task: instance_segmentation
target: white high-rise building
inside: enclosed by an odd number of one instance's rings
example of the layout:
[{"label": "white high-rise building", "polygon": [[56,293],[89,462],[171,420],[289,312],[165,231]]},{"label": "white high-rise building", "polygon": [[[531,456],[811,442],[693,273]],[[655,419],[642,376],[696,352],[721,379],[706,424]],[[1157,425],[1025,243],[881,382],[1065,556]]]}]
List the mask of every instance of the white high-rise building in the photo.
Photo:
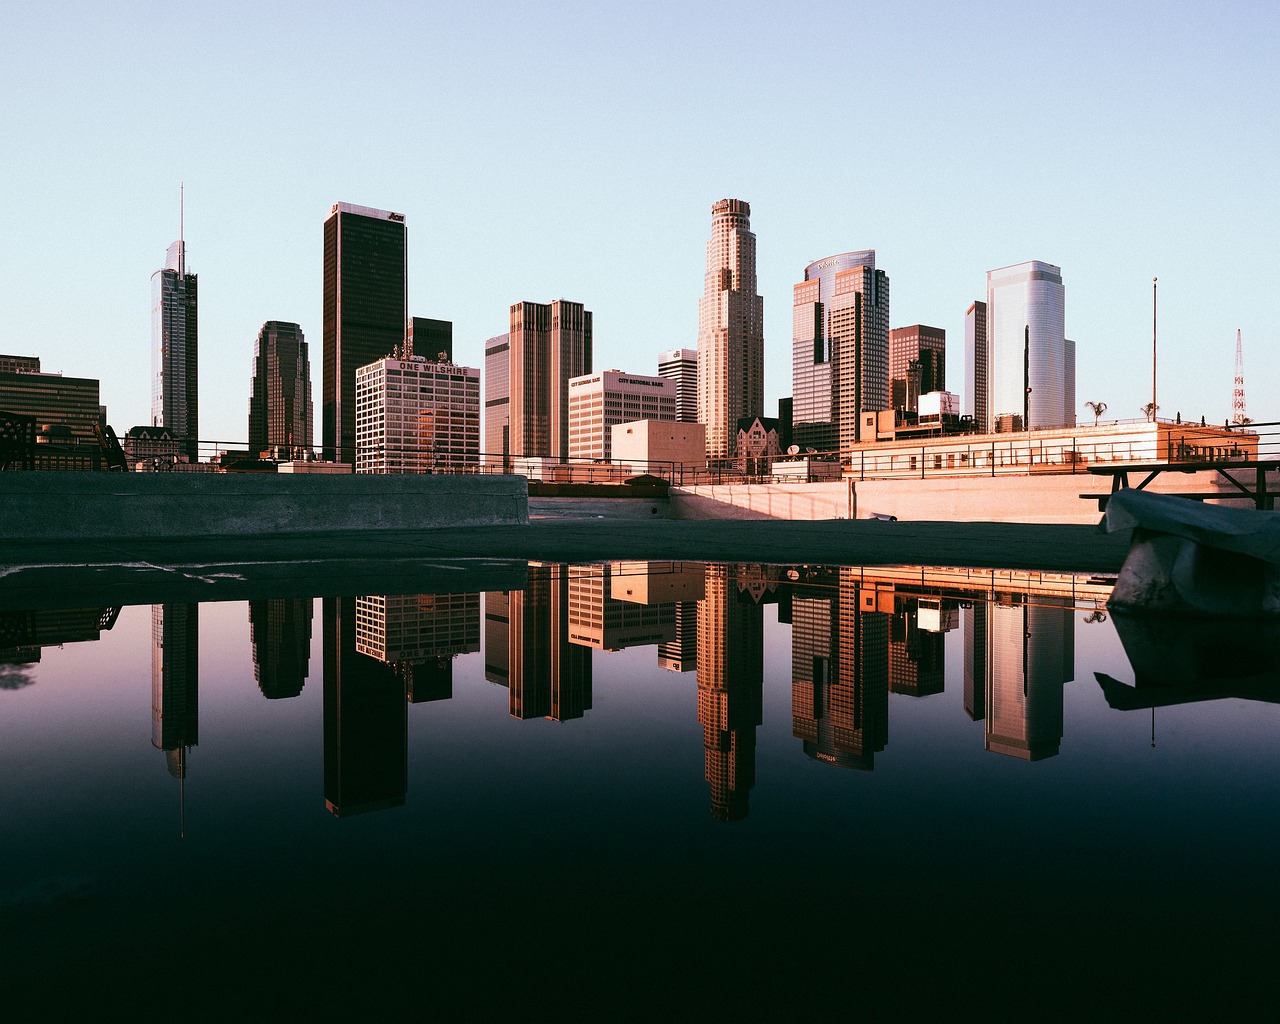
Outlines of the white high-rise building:
[{"label": "white high-rise building", "polygon": [[419,473],[478,465],[480,446],[480,370],[416,356],[406,359],[387,357],[356,369],[356,473]]},{"label": "white high-rise building", "polygon": [[1064,337],[1064,290],[1060,268],[1040,261],[1032,261],[987,272],[987,391],[990,421],[978,426],[989,429],[1036,429],[1075,425],[1075,345]]},{"label": "white high-rise building", "polygon": [[676,383],[677,410],[677,419],[681,422],[698,422],[698,354],[696,349],[676,349],[659,354],[658,359],[658,376],[671,379]]},{"label": "white high-rise building", "polygon": [[619,370],[607,370],[570,378],[568,385],[569,455],[572,460],[612,459],[612,425],[643,420],[677,421],[677,391],[675,382],[667,378],[629,374]]},{"label": "white high-rise building", "polygon": [[746,201],[724,198],[713,205],[712,233],[707,245],[703,296],[699,303],[698,366],[698,420],[706,426],[707,456],[713,459],[729,459],[735,455],[738,419],[764,414],[764,384],[763,299],[757,292],[756,259],[756,237],[750,230],[750,206]]}]

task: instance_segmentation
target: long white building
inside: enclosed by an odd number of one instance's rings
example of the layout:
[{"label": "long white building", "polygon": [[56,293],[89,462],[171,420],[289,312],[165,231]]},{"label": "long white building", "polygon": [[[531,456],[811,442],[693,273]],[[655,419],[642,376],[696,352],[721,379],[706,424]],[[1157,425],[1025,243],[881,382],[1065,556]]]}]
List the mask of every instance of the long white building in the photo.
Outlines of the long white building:
[{"label": "long white building", "polygon": [[577,376],[569,380],[569,457],[575,460],[612,459],[611,429],[614,425],[642,420],[677,421],[677,384],[670,378],[631,374],[615,369]]},{"label": "long white building", "polygon": [[478,465],[480,448],[480,370],[447,362],[432,362],[418,355],[407,359],[387,357],[356,369],[356,473],[419,473]]}]

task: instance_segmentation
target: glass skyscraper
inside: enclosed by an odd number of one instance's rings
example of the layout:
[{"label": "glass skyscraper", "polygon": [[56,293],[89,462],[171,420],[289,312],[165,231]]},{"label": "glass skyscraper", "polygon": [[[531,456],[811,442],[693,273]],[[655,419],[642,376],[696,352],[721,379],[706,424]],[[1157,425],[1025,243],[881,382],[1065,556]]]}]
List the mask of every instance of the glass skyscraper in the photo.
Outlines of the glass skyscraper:
[{"label": "glass skyscraper", "polygon": [[990,422],[979,426],[997,430],[1049,428],[1074,425],[1074,346],[1064,335],[1064,290],[1060,268],[1040,261],[1032,261],[987,272],[988,373],[987,382]]},{"label": "glass skyscraper", "polygon": [[[313,408],[309,370],[308,346],[300,326],[295,323],[268,321],[261,328],[255,343],[248,421],[248,437],[251,454],[278,447],[311,449],[313,436]],[[291,459],[298,453],[289,453]]]},{"label": "glass skyscraper", "polygon": [[405,341],[407,322],[407,234],[404,215],[345,203],[336,203],[324,224],[322,435],[325,458],[354,463],[356,436],[355,377],[358,368],[390,355]]},{"label": "glass skyscraper", "polygon": [[197,276],[186,272],[185,243],[181,239],[169,246],[164,267],[152,274],[152,351],[151,426],[167,428],[180,443],[190,462],[198,459],[198,357]]}]

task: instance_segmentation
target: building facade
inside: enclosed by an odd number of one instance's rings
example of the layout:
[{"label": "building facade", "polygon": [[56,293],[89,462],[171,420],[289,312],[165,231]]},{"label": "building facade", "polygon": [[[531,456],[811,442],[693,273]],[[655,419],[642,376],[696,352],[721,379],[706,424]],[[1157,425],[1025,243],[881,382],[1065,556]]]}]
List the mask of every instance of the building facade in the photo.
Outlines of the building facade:
[{"label": "building facade", "polygon": [[660,354],[658,358],[658,376],[673,380],[676,386],[677,420],[681,422],[698,422],[698,355],[696,349],[676,349]]},{"label": "building facade", "polygon": [[846,449],[860,439],[859,412],[888,408],[888,383],[889,281],[883,271],[876,271],[874,249],[844,253],[818,260],[806,267],[804,280],[793,287],[793,373],[792,440],[803,448],[824,451]]},{"label": "building facade", "polygon": [[322,424],[321,431],[325,459],[354,463],[356,440],[356,370],[376,360],[392,354],[405,341],[407,321],[407,233],[404,215],[345,203],[336,203],[324,223]]},{"label": "building facade", "polygon": [[520,302],[511,306],[508,340],[508,449],[513,456],[539,456],[567,460],[569,453],[569,379],[591,372],[593,343],[592,315],[581,303],[560,299],[547,304]]},{"label": "building facade", "polygon": [[[93,428],[102,421],[102,410],[99,403],[100,383],[98,379],[67,377],[57,373],[0,371],[0,411],[34,419],[36,431],[41,433],[45,426],[67,427],[74,444],[90,445],[96,452],[99,445]],[[17,357],[0,356],[0,363]]]},{"label": "building facade", "polygon": [[358,369],[356,377],[356,473],[421,473],[478,466],[480,450],[480,370],[413,357],[409,359],[383,358]]},{"label": "building facade", "polygon": [[256,454],[269,449],[288,449],[287,458],[294,458],[297,453],[293,449],[310,450],[313,440],[313,406],[311,392],[308,346],[300,325],[288,322],[268,321],[262,325],[255,341],[248,420],[248,438],[250,454]]},{"label": "building facade", "polygon": [[965,325],[965,383],[963,415],[970,417],[980,430],[986,430],[990,421],[990,411],[988,389],[988,350],[987,303],[977,299],[967,310]]},{"label": "building facade", "polygon": [[453,325],[451,321],[417,317],[411,317],[408,323],[404,351],[405,358],[415,355],[421,355],[429,361],[446,362],[453,362]]},{"label": "building facade", "polygon": [[922,324],[889,330],[889,386],[890,408],[918,414],[919,395],[945,390],[945,330]]},{"label": "building facade", "polygon": [[198,299],[197,276],[186,271],[185,242],[181,239],[169,246],[164,267],[152,274],[152,350],[151,425],[166,428],[183,441],[187,458],[197,462],[199,437],[198,402]]},{"label": "building facade", "polygon": [[607,370],[572,378],[568,383],[569,405],[569,457],[575,460],[612,459],[612,426],[642,420],[677,421],[677,394],[675,382],[667,378],[628,374],[618,370]]},{"label": "building facade", "polygon": [[978,424],[991,430],[1008,425],[1022,430],[1071,426],[1075,424],[1074,397],[1074,345],[1066,340],[1064,330],[1064,290],[1060,268],[1037,260],[987,272],[987,291],[989,424]]},{"label": "building facade", "polygon": [[750,203],[737,199],[722,199],[712,206],[712,233],[707,245],[703,295],[699,301],[698,368],[698,420],[707,426],[707,457],[714,459],[732,459],[738,419],[764,413],[764,385],[763,299],[757,292],[756,237],[750,230]]},{"label": "building facade", "polygon": [[488,339],[484,344],[484,456],[486,463],[503,465],[509,471],[511,454],[510,431],[510,334],[503,334]]}]

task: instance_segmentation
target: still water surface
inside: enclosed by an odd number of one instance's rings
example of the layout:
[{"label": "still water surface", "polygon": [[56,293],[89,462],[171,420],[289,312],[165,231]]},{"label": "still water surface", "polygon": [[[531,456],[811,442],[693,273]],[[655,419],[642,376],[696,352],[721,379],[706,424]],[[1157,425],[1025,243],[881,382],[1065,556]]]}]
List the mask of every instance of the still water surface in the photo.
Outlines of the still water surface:
[{"label": "still water surface", "polygon": [[832,1007],[908,1015],[984,999],[988,1007],[1141,1009],[1157,1002],[1225,1007],[1263,981],[1278,915],[1280,685],[1267,654],[1224,671],[1231,639],[1150,635],[1105,613],[1108,580],[1034,574],[670,563],[530,567],[525,590],[0,613],[0,940],[14,1005],[238,1006],[252,1015],[305,1006],[567,1014],[624,1002],[664,1012]]}]

